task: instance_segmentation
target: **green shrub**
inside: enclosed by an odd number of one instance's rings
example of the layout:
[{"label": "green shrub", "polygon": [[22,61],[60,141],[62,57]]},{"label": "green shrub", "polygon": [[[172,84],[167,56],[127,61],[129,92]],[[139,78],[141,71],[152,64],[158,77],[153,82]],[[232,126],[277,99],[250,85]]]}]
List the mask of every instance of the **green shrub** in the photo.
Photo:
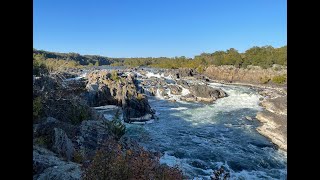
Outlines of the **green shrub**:
[{"label": "green shrub", "polygon": [[76,150],[74,151],[73,162],[80,163],[80,164],[83,163],[84,159],[84,158],[81,152],[79,151],[81,150]]},{"label": "green shrub", "polygon": [[278,75],[280,76],[275,76],[272,78],[272,82],[276,83],[277,84],[284,84],[285,83],[287,78],[286,75]]},{"label": "green shrub", "polygon": [[116,70],[112,70],[111,72],[111,76],[110,79],[113,79],[111,80],[116,81],[120,79],[120,76],[119,78],[118,74]]},{"label": "green shrub", "polygon": [[76,125],[81,123],[84,120],[86,120],[90,118],[91,117],[91,113],[89,107],[84,106],[80,104],[76,104],[72,106],[70,111],[68,115],[68,116],[70,119],[72,124]]},{"label": "green shrub", "polygon": [[38,137],[34,139],[34,143],[40,146],[44,147],[48,147],[48,146],[50,143],[50,141],[47,136],[41,136],[39,137]]},{"label": "green shrub", "polygon": [[110,127],[111,131],[115,136],[118,141],[125,133],[126,129],[125,125],[121,122],[120,115],[120,114],[119,110],[118,110],[115,115],[113,119],[110,123]]},{"label": "green shrub", "polygon": [[42,112],[42,106],[41,97],[37,97],[33,99],[33,121],[34,121],[40,118],[40,116]]}]

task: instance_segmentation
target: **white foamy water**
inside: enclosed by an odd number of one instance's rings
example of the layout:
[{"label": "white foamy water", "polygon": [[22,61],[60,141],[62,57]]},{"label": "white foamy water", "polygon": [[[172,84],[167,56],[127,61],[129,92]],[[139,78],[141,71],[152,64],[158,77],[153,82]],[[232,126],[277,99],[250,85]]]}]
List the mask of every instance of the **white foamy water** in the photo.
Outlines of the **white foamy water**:
[{"label": "white foamy water", "polygon": [[164,76],[162,76],[158,73],[148,72],[147,72],[146,76],[147,78],[154,77],[160,78]]},{"label": "white foamy water", "polygon": [[182,89],[181,95],[184,96],[189,94],[191,92],[189,90],[181,86],[180,86]]},{"label": "white foamy water", "polygon": [[[166,100],[157,89],[156,97],[150,97],[149,102],[152,108],[156,109],[156,114],[159,118],[152,123],[142,125],[128,124],[127,129],[127,135],[135,139],[146,148],[150,150],[163,152],[163,156],[160,158],[160,162],[172,166],[178,166],[188,177],[188,179],[209,179],[215,169],[222,167],[230,173],[230,179],[286,179],[287,169],[287,160],[286,153],[276,149],[270,141],[255,130],[259,123],[256,121],[250,121],[246,120],[246,116],[254,117],[261,108],[258,104],[260,95],[252,89],[247,87],[227,85],[216,83],[209,83],[210,86],[224,90],[229,96],[219,99],[212,104],[188,103],[177,100],[181,95],[174,95],[167,91],[170,100]],[[149,76],[159,77],[163,77],[163,75],[149,73]],[[185,95],[190,92],[184,88],[181,94]],[[174,99],[177,102],[169,102]]]}]

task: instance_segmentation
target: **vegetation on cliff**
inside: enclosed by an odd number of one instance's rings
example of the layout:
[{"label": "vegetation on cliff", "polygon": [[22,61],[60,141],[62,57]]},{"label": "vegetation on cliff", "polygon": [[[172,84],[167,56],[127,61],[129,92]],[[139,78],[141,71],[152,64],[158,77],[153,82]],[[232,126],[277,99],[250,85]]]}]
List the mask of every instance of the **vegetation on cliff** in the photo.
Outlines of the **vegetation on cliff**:
[{"label": "vegetation on cliff", "polygon": [[279,48],[275,48],[271,46],[263,46],[261,47],[255,46],[240,54],[236,49],[232,48],[225,51],[216,51],[212,53],[203,53],[192,58],[187,58],[183,56],[171,58],[165,57],[148,57],[144,58],[140,57],[130,58],[112,58],[99,56],[85,55],[80,55],[76,53],[56,53],[38,50],[34,50],[34,57],[37,59],[41,59],[51,61],[50,66],[54,68],[63,66],[74,67],[81,67],[81,65],[97,66],[100,65],[126,66],[131,67],[143,66],[174,69],[181,68],[192,68],[197,69],[199,73],[206,67],[213,65],[219,66],[224,65],[232,65],[239,68],[245,68],[249,65],[258,66],[265,68],[271,67],[275,64],[286,66],[287,64],[287,45]]}]

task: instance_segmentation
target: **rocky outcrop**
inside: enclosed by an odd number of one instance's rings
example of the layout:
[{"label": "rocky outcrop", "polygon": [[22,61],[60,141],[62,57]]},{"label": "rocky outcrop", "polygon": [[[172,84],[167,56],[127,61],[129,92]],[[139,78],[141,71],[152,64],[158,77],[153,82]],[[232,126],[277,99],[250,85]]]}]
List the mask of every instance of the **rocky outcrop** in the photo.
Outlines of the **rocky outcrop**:
[{"label": "rocky outcrop", "polygon": [[174,71],[174,73],[176,78],[179,79],[179,78],[191,76],[191,77],[195,75],[196,74],[194,70],[190,68],[180,68]]},{"label": "rocky outcrop", "polygon": [[77,143],[79,147],[79,149],[85,154],[81,154],[87,159],[93,156],[95,152],[95,150],[101,146],[107,138],[111,136],[111,134],[108,125],[106,121],[96,120],[86,120],[88,121],[83,121],[80,126],[80,133],[78,137],[77,135]]},{"label": "rocky outcrop", "polygon": [[176,85],[170,84],[169,83],[168,87],[170,90],[171,94],[177,95],[181,95],[182,89],[181,87]]},{"label": "rocky outcrop", "polygon": [[[35,141],[38,138],[45,138],[47,142],[46,143],[47,147],[51,150],[54,146],[56,151],[59,155],[60,152],[63,158],[66,154],[69,158],[67,159],[70,159],[70,153],[72,157],[72,151],[68,148],[72,145],[70,143],[76,139],[72,138],[74,139],[68,139],[73,137],[77,134],[78,128],[78,127],[69,123],[63,122],[51,117],[48,117],[42,121],[37,124],[34,124],[33,129],[33,136]],[[64,152],[63,151],[68,149],[68,153]]]},{"label": "rocky outcrop", "polygon": [[261,106],[262,106],[268,111],[275,114],[283,115],[287,115],[287,96],[282,96],[284,97],[278,97],[273,99],[269,99],[265,101],[261,102]]},{"label": "rocky outcrop", "polygon": [[249,66],[246,68],[237,68],[233,66],[214,66],[212,65],[207,68],[203,74],[214,80],[221,80],[229,82],[242,82],[254,84],[261,84],[266,83],[275,76],[283,75],[283,74],[287,75],[287,71],[286,67],[282,67],[276,66],[272,68],[264,69],[260,67],[256,66]]},{"label": "rocky outcrop", "polygon": [[137,119],[143,117],[148,114],[152,114],[152,118],[154,113],[149,104],[147,97],[139,93],[139,87],[134,74],[128,74],[120,73],[117,75],[113,75],[108,71],[103,70],[99,71],[93,71],[87,75],[88,83],[86,87],[88,91],[87,98],[91,106],[116,105],[121,106],[123,110],[123,118],[125,122],[130,122],[133,120],[130,118]]},{"label": "rocky outcrop", "polygon": [[68,137],[65,132],[62,129],[58,128],[54,128],[54,135],[53,144],[52,148],[54,152],[55,152],[60,155],[59,156],[67,158],[65,159],[69,161],[73,158],[74,151],[74,148],[72,142]]},{"label": "rocky outcrop", "polygon": [[264,111],[258,112],[256,117],[262,124],[258,129],[257,128],[258,132],[267,137],[271,139],[271,141],[275,144],[281,149],[287,151],[287,96],[283,96],[281,97],[277,97],[273,99],[267,98],[269,99],[264,100],[261,104],[265,109]]},{"label": "rocky outcrop", "polygon": [[190,88],[191,93],[192,93],[196,96],[201,98],[205,98],[212,99],[212,101],[217,100],[215,99],[221,98],[226,96],[226,94],[223,90],[215,88],[209,87],[211,86],[203,85],[192,85]]},{"label": "rocky outcrop", "polygon": [[[160,70],[153,74],[151,78],[141,76],[142,82],[141,80],[141,85],[145,92],[151,95],[155,95],[168,100],[175,102],[178,97],[181,101],[202,102],[211,103],[220,98],[226,97],[227,95],[223,90],[211,87],[207,85],[205,78],[199,79],[200,75],[195,73],[193,69],[183,68],[182,69],[166,70],[163,72]],[[139,74],[149,74],[144,72]],[[154,76],[158,78],[154,78]]]},{"label": "rocky outcrop", "polygon": [[72,162],[67,162],[62,160],[58,158],[56,154],[44,148],[42,148],[38,146],[33,146],[33,179],[36,180],[56,179],[75,180],[81,179],[81,169],[79,164]]},{"label": "rocky outcrop", "polygon": [[[156,113],[151,108],[148,102],[147,97],[140,95],[139,97],[126,100],[123,106],[123,118],[125,122],[129,122],[143,120],[141,121],[149,120],[155,117],[152,115]],[[146,119],[146,117],[150,117],[150,119]]]}]

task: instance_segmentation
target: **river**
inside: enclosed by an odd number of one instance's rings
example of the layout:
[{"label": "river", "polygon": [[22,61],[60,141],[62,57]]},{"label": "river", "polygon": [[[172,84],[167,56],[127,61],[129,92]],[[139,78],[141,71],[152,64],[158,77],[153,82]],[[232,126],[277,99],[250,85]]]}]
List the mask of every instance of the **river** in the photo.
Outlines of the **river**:
[{"label": "river", "polygon": [[[222,167],[230,172],[230,179],[286,179],[287,171],[287,153],[277,149],[266,137],[259,134],[255,129],[259,126],[259,122],[255,120],[250,121],[245,118],[246,116],[255,117],[256,113],[263,109],[258,105],[260,96],[255,89],[242,86],[226,85],[215,83],[209,83],[210,86],[217,87],[227,92],[228,97],[218,99],[215,103],[211,104],[195,103],[178,101],[174,102],[166,100],[159,95],[148,97],[151,107],[155,109],[158,119],[144,125],[138,124],[126,124],[127,128],[127,135],[149,150],[162,152],[163,156],[161,157],[160,162],[172,166],[178,166],[185,174],[191,178],[209,179],[215,169]],[[172,98],[179,99],[176,97],[172,96]]]}]

